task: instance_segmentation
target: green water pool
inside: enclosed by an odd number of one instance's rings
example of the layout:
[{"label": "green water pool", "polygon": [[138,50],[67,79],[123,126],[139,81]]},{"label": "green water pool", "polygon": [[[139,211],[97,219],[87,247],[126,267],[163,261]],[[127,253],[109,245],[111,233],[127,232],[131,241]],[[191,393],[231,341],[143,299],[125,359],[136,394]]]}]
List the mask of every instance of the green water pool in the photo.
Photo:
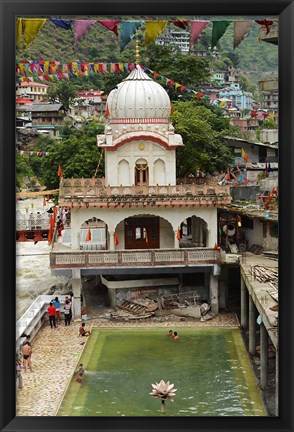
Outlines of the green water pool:
[{"label": "green water pool", "polygon": [[[57,414],[59,416],[213,416],[267,416],[240,332],[237,328],[199,328],[177,328],[180,340],[177,344],[167,336],[169,328],[145,329],[94,329],[86,344],[84,351],[78,363],[84,363],[85,374],[81,384],[77,383],[73,376]],[[177,390],[174,402],[166,401],[165,406],[165,414],[160,414],[160,400],[149,395],[153,384],[161,380],[173,382]]]}]

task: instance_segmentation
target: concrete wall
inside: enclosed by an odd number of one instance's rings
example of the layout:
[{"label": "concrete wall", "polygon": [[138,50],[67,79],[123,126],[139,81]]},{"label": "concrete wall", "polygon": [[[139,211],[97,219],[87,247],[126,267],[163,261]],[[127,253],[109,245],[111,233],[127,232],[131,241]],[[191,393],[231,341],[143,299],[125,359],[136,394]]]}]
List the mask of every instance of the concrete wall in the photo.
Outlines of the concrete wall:
[{"label": "concrete wall", "polygon": [[233,197],[233,201],[256,201],[256,195],[260,195],[260,187],[258,186],[242,186],[240,187],[234,187],[230,188],[232,197]]},{"label": "concrete wall", "polygon": [[263,247],[263,225],[262,220],[257,219],[253,219],[253,229],[245,228],[243,228],[246,238],[248,241],[248,248],[249,248],[254,244],[258,245]]},{"label": "concrete wall", "polygon": [[[161,146],[150,141],[145,141],[144,143],[135,140],[130,143],[124,144],[115,151],[109,151],[105,153],[105,185],[116,186],[125,185],[130,186],[135,184],[134,171],[136,163],[142,159],[147,162],[149,169],[149,185],[156,185],[156,179],[154,175],[154,166],[159,159],[163,162],[165,169],[165,179],[161,178],[162,183],[166,185],[176,185],[176,159],[175,150],[167,150]],[[120,162],[128,163],[129,175],[119,176],[118,167]]]}]

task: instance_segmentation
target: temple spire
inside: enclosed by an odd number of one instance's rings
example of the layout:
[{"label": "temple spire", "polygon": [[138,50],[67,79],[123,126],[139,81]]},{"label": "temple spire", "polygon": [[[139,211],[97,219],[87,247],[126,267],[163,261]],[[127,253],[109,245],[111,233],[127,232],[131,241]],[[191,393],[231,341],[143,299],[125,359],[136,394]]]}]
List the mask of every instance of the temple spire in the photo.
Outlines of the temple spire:
[{"label": "temple spire", "polygon": [[135,55],[136,61],[135,59],[136,64],[139,64],[139,42],[138,33],[136,33],[136,44]]}]

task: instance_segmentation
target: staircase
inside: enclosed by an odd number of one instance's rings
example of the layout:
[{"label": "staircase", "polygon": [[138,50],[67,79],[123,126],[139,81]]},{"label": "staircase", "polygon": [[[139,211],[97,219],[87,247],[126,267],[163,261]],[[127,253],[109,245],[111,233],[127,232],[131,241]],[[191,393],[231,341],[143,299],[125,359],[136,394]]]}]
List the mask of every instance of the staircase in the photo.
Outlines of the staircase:
[{"label": "staircase", "polygon": [[137,303],[126,300],[125,300],[119,305],[117,305],[117,307],[133,314],[133,315],[140,316],[144,315],[148,313],[148,311],[146,307]]}]

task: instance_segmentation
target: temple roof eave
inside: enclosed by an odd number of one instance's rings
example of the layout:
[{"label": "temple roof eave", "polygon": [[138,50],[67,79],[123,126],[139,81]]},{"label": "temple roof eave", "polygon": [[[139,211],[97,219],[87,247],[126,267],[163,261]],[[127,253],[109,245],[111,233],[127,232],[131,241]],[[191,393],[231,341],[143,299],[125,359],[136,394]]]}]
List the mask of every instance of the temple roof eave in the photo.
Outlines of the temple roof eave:
[{"label": "temple roof eave", "polygon": [[158,132],[148,131],[136,131],[124,133],[120,135],[113,140],[112,145],[100,144],[99,147],[103,148],[110,151],[115,151],[121,146],[129,142],[141,140],[154,142],[163,147],[167,150],[172,150],[185,145],[181,142],[175,142],[171,145],[168,137],[163,134]]}]

